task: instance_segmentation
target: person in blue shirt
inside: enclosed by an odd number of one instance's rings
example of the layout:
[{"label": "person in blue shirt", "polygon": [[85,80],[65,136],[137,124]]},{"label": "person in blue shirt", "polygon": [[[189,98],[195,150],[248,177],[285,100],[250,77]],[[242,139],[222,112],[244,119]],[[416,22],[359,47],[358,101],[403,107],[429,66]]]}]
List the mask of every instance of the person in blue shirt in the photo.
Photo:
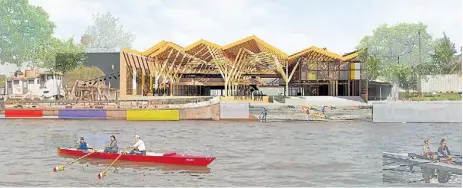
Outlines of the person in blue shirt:
[{"label": "person in blue shirt", "polygon": [[260,117],[261,122],[265,122],[266,123],[268,111],[267,108],[263,107],[263,110],[261,114],[261,119]]},{"label": "person in blue shirt", "polygon": [[87,150],[91,148],[92,147],[88,145],[85,141],[83,137],[80,137],[80,139],[78,143],[78,149],[82,150],[83,151],[89,151]]},{"label": "person in blue shirt", "polygon": [[440,146],[437,151],[438,155],[440,159],[440,161],[445,162],[451,163],[452,161],[452,157],[450,152],[446,144],[446,140],[444,139],[442,139],[440,143]]}]

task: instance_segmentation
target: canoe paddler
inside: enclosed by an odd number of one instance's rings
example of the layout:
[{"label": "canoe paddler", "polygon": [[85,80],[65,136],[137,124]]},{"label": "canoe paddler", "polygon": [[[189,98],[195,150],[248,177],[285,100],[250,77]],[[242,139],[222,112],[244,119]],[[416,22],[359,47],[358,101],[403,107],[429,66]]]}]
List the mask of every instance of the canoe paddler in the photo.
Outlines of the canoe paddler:
[{"label": "canoe paddler", "polygon": [[110,136],[111,142],[108,146],[107,144],[104,150],[105,153],[118,153],[118,148],[117,141],[114,135],[112,135]]},{"label": "canoe paddler", "polygon": [[424,140],[424,144],[423,151],[422,153],[425,158],[428,159],[436,160],[437,159],[435,154],[432,150],[431,152],[430,145],[430,143],[429,138],[428,138]]},{"label": "canoe paddler", "polygon": [[450,152],[446,144],[446,140],[444,139],[442,139],[440,143],[440,146],[437,151],[440,161],[451,163],[452,161],[452,157]]},{"label": "canoe paddler", "polygon": [[146,155],[146,151],[144,142],[141,140],[139,135],[135,135],[135,141],[136,141],[134,145],[129,147],[129,148],[133,148],[131,152],[129,153],[131,154],[142,155]]},{"label": "canoe paddler", "polygon": [[88,149],[91,149],[91,146],[86,143],[84,139],[84,137],[80,137],[80,138],[77,144],[78,144],[78,149],[82,150],[83,151],[88,151]]}]

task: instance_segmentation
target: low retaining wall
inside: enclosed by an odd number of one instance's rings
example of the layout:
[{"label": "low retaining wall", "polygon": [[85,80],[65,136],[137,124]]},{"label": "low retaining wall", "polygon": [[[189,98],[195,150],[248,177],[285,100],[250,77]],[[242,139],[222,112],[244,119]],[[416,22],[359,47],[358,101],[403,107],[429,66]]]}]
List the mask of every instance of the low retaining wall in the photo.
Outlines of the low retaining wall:
[{"label": "low retaining wall", "polygon": [[220,104],[214,104],[212,105],[192,108],[172,109],[5,109],[4,114],[0,113],[0,119],[4,118],[11,119],[33,118],[48,119],[113,119],[118,120],[141,121],[147,120],[150,121],[167,121],[190,120],[220,120]]},{"label": "low retaining wall", "polygon": [[225,102],[221,102],[220,105],[220,119],[250,119],[249,107],[249,103],[235,103],[233,102],[229,103]]},{"label": "low retaining wall", "polygon": [[220,120],[220,105],[218,104],[214,104],[209,106],[204,107],[188,108],[184,108],[179,110],[179,116],[180,120]]},{"label": "low retaining wall", "polygon": [[430,102],[373,102],[373,122],[462,122],[462,105],[461,101],[434,101]]},{"label": "low retaining wall", "polygon": [[106,119],[107,115],[107,110],[103,109],[60,109],[58,113],[58,118],[61,119]]},{"label": "low retaining wall", "polygon": [[152,120],[150,121],[157,120],[163,120],[178,121],[179,119],[179,110],[134,110],[131,109],[127,110],[127,120],[149,120],[147,121]]}]

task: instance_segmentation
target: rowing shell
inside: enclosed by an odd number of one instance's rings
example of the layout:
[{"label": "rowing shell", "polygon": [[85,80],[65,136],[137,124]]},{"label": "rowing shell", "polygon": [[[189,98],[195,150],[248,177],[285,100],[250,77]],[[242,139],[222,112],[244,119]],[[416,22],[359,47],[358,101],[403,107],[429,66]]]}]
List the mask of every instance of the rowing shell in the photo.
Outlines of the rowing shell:
[{"label": "rowing shell", "polygon": [[[451,164],[440,162],[434,162],[430,160],[411,157],[410,156],[410,154],[403,154],[395,153],[383,152],[383,158],[385,158],[402,161],[400,162],[402,163],[406,163],[407,165],[414,166],[418,166],[427,168],[432,169],[437,169],[443,172],[449,172],[455,174],[462,175],[462,167],[461,165]],[[415,155],[416,154],[411,154],[411,155]]]},{"label": "rowing shell", "polygon": [[[141,155],[123,154],[118,160],[122,161],[141,162],[157,163],[178,165],[193,166],[207,166],[212,163],[215,159],[215,157],[203,156],[197,156],[178,154],[174,152],[168,153],[161,153],[147,152],[146,155]],[[89,153],[89,152],[82,151],[77,149],[69,148],[58,148],[57,152],[59,156],[67,157],[76,158],[83,156]],[[86,158],[95,159],[110,159],[115,160],[121,153],[106,153],[99,151],[92,153]]]}]

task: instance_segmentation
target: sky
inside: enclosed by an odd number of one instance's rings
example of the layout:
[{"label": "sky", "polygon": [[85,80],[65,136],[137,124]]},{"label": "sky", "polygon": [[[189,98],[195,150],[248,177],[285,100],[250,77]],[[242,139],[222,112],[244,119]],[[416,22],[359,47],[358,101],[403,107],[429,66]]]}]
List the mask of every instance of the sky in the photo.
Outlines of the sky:
[{"label": "sky", "polygon": [[[462,0],[323,0],[175,0],[30,0],[31,4],[41,7],[50,14],[50,20],[56,23],[55,36],[63,39],[74,37],[75,42],[80,42],[80,37],[93,22],[93,14],[109,12],[119,18],[119,24],[123,25],[124,30],[131,32],[136,36],[131,48],[142,52],[162,40],[172,41],[184,47],[200,39],[205,39],[221,45],[225,45],[248,36],[255,35],[263,40],[289,54],[302,50],[311,46],[325,47],[331,51],[341,54],[353,51],[361,39],[366,35],[371,35],[373,30],[382,24],[394,25],[401,22],[422,22],[428,26],[428,32],[435,37],[441,37],[444,31],[456,45],[457,49],[462,45]],[[8,65],[6,69],[0,69],[0,73],[15,71],[13,66]]]}]

